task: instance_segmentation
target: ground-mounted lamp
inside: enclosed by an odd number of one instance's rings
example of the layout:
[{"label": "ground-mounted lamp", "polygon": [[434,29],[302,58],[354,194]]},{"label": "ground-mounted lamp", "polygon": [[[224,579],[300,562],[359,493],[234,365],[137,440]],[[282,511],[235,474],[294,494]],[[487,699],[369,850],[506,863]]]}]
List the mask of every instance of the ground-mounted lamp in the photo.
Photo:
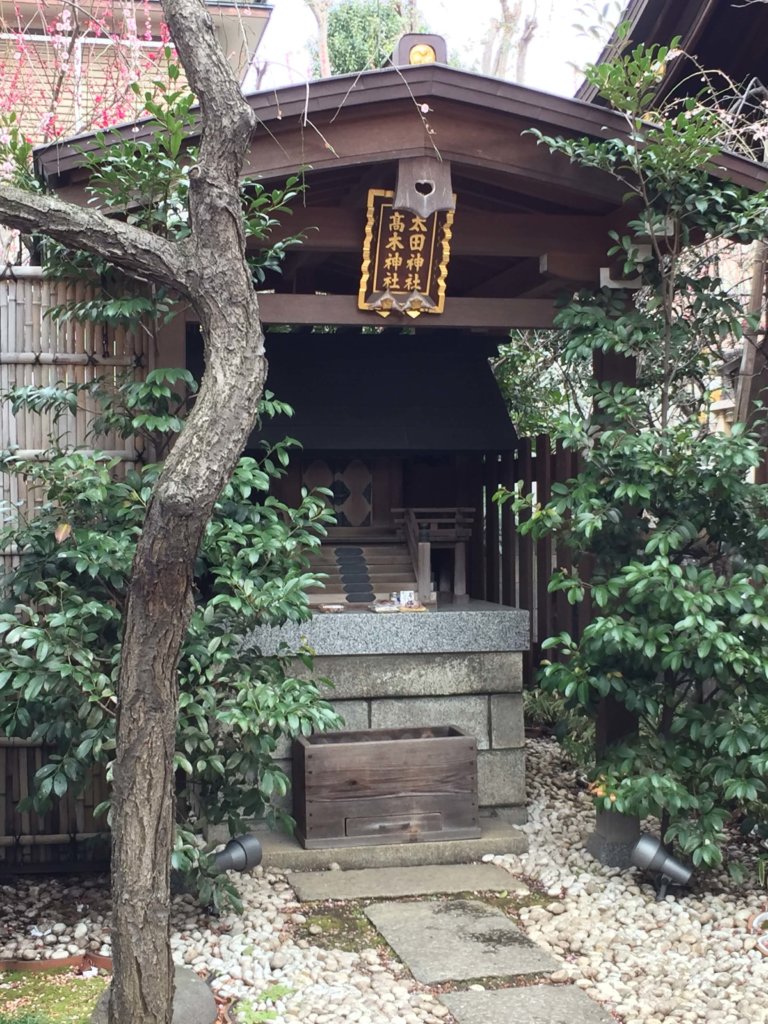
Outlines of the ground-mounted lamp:
[{"label": "ground-mounted lamp", "polygon": [[630,854],[631,864],[653,875],[658,902],[666,896],[669,885],[686,886],[689,882],[693,873],[691,869],[670,854],[659,839],[644,832],[637,841]]},{"label": "ground-mounted lamp", "polygon": [[246,834],[231,839],[222,850],[214,854],[214,865],[216,870],[221,873],[229,870],[246,871],[256,867],[262,862],[262,845],[256,836],[252,834]]}]

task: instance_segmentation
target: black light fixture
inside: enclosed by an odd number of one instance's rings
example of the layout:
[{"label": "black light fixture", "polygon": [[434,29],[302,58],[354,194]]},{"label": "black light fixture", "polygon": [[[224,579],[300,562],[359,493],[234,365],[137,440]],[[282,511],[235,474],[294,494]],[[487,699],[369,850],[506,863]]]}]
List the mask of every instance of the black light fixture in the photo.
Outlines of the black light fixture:
[{"label": "black light fixture", "polygon": [[231,839],[223,849],[214,855],[214,862],[217,872],[223,872],[228,870],[243,871],[249,870],[259,865],[262,859],[262,847],[260,842],[254,834],[246,834]]},{"label": "black light fixture", "polygon": [[683,886],[688,884],[693,874],[692,869],[673,857],[666,849],[658,838],[644,832],[635,844],[630,854],[631,864],[655,876],[655,884],[657,895],[657,902],[665,898],[669,884]]}]

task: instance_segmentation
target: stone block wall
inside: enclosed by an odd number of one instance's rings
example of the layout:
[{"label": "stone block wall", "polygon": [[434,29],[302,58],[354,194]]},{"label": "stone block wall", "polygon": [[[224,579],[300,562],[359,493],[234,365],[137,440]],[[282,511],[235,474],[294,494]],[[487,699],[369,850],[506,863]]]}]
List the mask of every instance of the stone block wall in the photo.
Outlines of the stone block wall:
[{"label": "stone block wall", "polygon": [[[522,655],[517,652],[453,652],[437,653],[320,655],[315,658],[315,674],[330,678],[336,687],[328,696],[350,730],[455,725],[476,737],[478,745],[478,777],[479,803],[485,813],[496,813],[518,824],[525,819],[525,775],[522,698]],[[282,767],[290,774],[290,745],[285,741],[278,752]]]},{"label": "stone block wall", "polygon": [[[274,653],[282,643],[296,650],[300,645],[315,651],[314,674],[329,678],[336,688],[327,695],[344,719],[348,730],[455,725],[476,737],[478,745],[478,785],[481,813],[501,816],[513,823],[525,821],[525,772],[522,701],[522,652],[529,648],[529,618],[528,611],[473,601],[424,614],[392,615],[351,612],[340,615],[316,615],[308,622],[275,628],[261,627],[248,640],[263,653]],[[276,752],[280,765],[291,776],[290,743],[285,740]]]}]

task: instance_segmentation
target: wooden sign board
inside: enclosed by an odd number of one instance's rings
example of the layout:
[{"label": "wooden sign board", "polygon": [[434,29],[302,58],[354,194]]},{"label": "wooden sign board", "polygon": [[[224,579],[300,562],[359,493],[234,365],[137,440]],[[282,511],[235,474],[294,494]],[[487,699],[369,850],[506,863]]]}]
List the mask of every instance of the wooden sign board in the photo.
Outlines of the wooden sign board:
[{"label": "wooden sign board", "polygon": [[374,311],[385,317],[396,311],[415,317],[425,312],[442,313],[444,306],[454,211],[438,211],[425,218],[409,211],[394,209],[394,191],[371,188],[369,192],[358,308]]}]

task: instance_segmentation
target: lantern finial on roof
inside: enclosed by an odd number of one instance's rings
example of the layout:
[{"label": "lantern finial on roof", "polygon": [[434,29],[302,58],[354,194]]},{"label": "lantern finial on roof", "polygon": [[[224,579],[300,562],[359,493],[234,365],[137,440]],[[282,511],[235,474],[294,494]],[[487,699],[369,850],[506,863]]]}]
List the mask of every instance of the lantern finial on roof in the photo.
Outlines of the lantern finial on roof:
[{"label": "lantern finial on roof", "polygon": [[425,33],[406,33],[396,42],[392,60],[393,65],[400,66],[417,65],[431,63],[447,64],[447,45],[445,40],[442,36]]}]

